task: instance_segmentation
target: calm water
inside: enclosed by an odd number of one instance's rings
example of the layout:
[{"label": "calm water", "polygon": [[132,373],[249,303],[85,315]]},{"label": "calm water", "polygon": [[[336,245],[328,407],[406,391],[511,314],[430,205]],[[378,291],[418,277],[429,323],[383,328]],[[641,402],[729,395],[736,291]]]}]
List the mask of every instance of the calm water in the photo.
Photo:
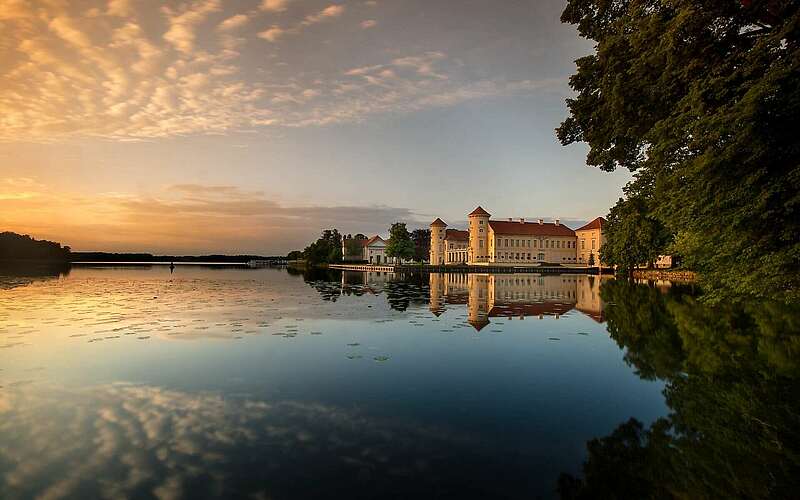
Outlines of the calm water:
[{"label": "calm water", "polygon": [[767,305],[705,307],[677,287],[636,285],[591,276],[477,275],[401,276],[359,273],[293,274],[285,270],[179,266],[172,275],[167,267],[75,267],[67,274],[8,273],[0,278],[0,498],[208,498],[567,498],[672,496],[697,497],[792,497],[796,493],[800,447],[798,366],[800,318],[796,310]]}]

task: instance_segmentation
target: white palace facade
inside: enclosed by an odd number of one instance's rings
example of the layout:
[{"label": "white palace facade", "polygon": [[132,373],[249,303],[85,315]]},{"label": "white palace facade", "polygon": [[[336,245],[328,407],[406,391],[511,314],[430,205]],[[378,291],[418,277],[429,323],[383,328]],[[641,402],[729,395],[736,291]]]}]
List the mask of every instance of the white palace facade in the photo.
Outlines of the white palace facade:
[{"label": "white palace facade", "polygon": [[431,232],[430,263],[434,265],[452,265],[457,264],[478,265],[538,266],[544,264],[574,265],[579,266],[600,265],[599,251],[604,241],[603,228],[605,220],[599,217],[578,229],[574,230],[560,223],[559,218],[550,223],[543,220],[527,221],[523,218],[502,220],[492,220],[491,215],[479,206],[468,215],[468,230],[447,229],[447,224],[438,218],[430,224]]}]

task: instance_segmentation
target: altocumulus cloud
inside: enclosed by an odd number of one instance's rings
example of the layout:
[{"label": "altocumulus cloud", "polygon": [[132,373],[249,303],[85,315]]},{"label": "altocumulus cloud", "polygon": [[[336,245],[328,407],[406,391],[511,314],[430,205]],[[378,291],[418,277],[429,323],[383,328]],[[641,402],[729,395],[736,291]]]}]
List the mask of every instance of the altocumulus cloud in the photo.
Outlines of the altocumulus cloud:
[{"label": "altocumulus cloud", "polygon": [[[141,140],[186,135],[260,131],[265,128],[314,126],[362,121],[375,114],[403,113],[492,96],[525,93],[560,82],[468,77],[463,66],[444,52],[397,48],[391,55],[377,50],[371,58],[380,63],[356,73],[352,67],[291,67],[291,63],[279,61],[279,50],[303,37],[317,37],[303,45],[343,42],[366,27],[376,34],[380,29],[373,20],[363,20],[381,6],[369,3],[305,5],[303,1],[265,0],[246,9],[240,4],[230,5],[218,0],[172,1],[155,10],[149,3],[118,0],[81,2],[50,2],[44,5],[16,0],[0,0],[0,22],[4,35],[0,45],[4,70],[0,79],[0,141],[61,141],[76,137],[96,137],[117,140]],[[281,64],[289,66],[289,71],[277,71]]]}]

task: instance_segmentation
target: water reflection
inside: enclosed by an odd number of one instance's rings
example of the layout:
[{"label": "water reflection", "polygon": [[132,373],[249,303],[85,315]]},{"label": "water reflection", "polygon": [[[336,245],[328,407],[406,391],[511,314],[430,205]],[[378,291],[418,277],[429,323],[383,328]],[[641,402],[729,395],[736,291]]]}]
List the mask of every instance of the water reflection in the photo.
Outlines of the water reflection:
[{"label": "water reflection", "polygon": [[54,280],[68,276],[71,269],[70,263],[51,263],[47,262],[39,263],[4,263],[0,262],[0,290],[26,286],[38,281]]},{"label": "water reflection", "polygon": [[800,345],[800,307],[769,303],[727,304],[713,307],[704,305],[678,287],[632,286],[623,282],[609,282],[602,289],[602,299],[614,305],[607,309],[609,334],[626,352],[625,359],[642,378],[666,380],[665,396],[671,412],[648,427],[634,418],[622,423],[610,435],[588,442],[588,460],[584,463],[582,479],[566,473],[561,477],[559,488],[562,498],[795,498],[800,487]]},{"label": "water reflection", "polygon": [[604,321],[603,311],[604,305],[600,295],[601,282],[606,279],[598,276],[580,275],[487,274],[450,274],[429,274],[430,309],[433,314],[440,315],[450,306],[467,306],[468,321],[478,332],[491,323],[491,318],[520,319],[531,317],[542,319],[548,316],[556,319],[574,309],[600,323]]},{"label": "water reflection", "polygon": [[678,496],[686,497],[790,497],[799,475],[798,310],[769,304],[746,304],[707,308],[683,287],[645,286],[584,275],[540,276],[526,274],[410,275],[207,268],[154,266],[150,268],[76,268],[67,275],[0,291],[0,498],[108,497],[399,498],[533,498],[560,495],[566,498]]},{"label": "water reflection", "polygon": [[[213,393],[190,393],[153,386],[117,383],[75,390],[46,386],[33,390],[17,387],[0,394],[0,434],[4,437],[0,453],[3,498],[130,498],[134,497],[179,498],[368,498],[425,493],[433,483],[443,490],[461,488],[464,470],[477,471],[476,451],[488,446],[477,437],[394,418],[373,418],[354,411],[320,403],[292,401],[263,401],[240,397],[226,397]],[[498,474],[503,471],[487,462],[481,465]],[[458,470],[449,466],[462,459]],[[479,492],[488,487],[476,482]]]}]

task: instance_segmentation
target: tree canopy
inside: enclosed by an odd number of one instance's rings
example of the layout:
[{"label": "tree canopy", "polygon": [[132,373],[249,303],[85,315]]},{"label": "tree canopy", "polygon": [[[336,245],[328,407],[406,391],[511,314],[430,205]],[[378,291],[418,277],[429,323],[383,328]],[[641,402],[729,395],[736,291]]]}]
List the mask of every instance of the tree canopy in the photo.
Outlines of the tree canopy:
[{"label": "tree canopy", "polygon": [[362,243],[368,239],[365,235],[359,233],[354,236],[348,235],[344,242],[345,252],[345,256],[350,257],[361,257],[363,248]]},{"label": "tree canopy", "polygon": [[414,256],[415,250],[415,246],[407,229],[405,223],[393,223],[389,231],[389,239],[387,242],[385,252],[388,257],[398,258],[402,260],[411,260]]},{"label": "tree canopy", "polygon": [[561,143],[588,142],[587,163],[609,172],[622,167],[636,173],[628,194],[645,197],[650,215],[675,236],[674,250],[684,256],[684,262],[699,271],[711,299],[735,295],[777,295],[794,301],[800,297],[800,145],[793,125],[800,113],[800,3],[790,0],[697,1],[693,0],[569,0],[561,21],[577,25],[580,35],[595,42],[595,53],[577,60],[577,72],[569,81],[578,96],[566,100],[570,114],[556,131]]},{"label": "tree canopy", "polygon": [[30,260],[53,261],[64,262],[69,261],[71,253],[69,246],[62,247],[60,243],[43,240],[37,240],[27,235],[22,235],[11,232],[0,232],[0,261],[9,260]]},{"label": "tree canopy", "polygon": [[414,243],[414,260],[417,262],[423,262],[429,259],[430,249],[430,243],[431,233],[430,229],[415,229],[411,234],[411,238]]},{"label": "tree canopy", "polygon": [[337,229],[329,229],[323,231],[319,239],[307,247],[303,252],[303,258],[310,264],[332,263],[342,261],[342,239],[341,235]]}]

